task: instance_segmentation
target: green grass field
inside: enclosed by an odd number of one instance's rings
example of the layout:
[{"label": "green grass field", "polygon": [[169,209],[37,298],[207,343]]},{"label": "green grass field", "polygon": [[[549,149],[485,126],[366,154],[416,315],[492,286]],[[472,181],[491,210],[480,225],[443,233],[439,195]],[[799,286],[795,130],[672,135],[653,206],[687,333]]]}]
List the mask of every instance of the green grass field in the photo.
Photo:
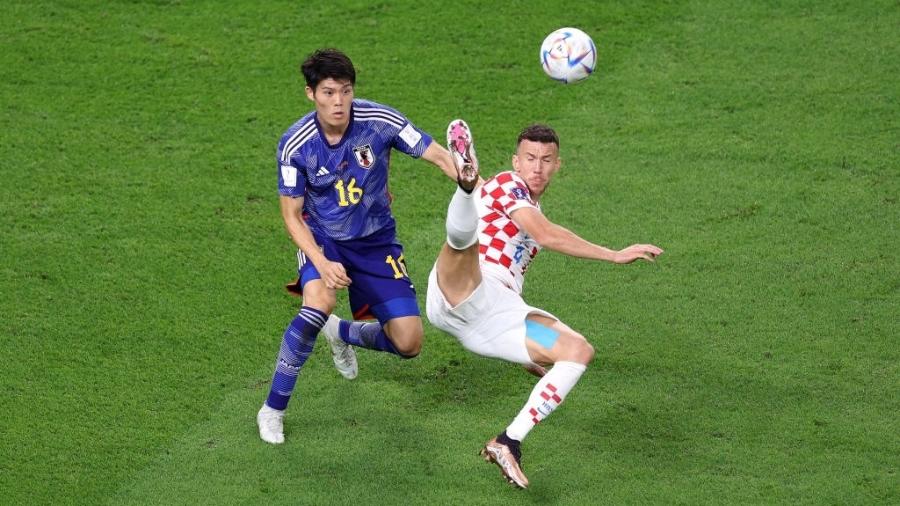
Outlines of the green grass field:
[{"label": "green grass field", "polygon": [[[900,229],[900,4],[893,2],[578,2],[560,8],[556,2],[354,2],[70,1],[5,1],[0,18],[0,414],[0,504],[900,504]],[[534,379],[515,366],[474,356],[429,325],[422,355],[411,361],[360,351],[360,378],[348,383],[334,371],[324,339],[304,368],[286,419],[287,444],[271,447],[258,439],[254,417],[265,397],[282,332],[299,305],[282,288],[297,266],[278,211],[274,151],[281,132],[310,109],[297,64],[320,45],[346,50],[358,68],[357,96],[391,104],[440,139],[449,120],[463,116],[474,130],[485,175],[507,169],[517,132],[529,122],[548,122],[561,134],[563,168],[543,201],[546,215],[589,239],[615,248],[650,241],[667,250],[656,264],[617,266],[542,253],[530,270],[525,296],[589,337],[598,357],[560,409],[533,431],[522,447],[531,489],[515,491],[475,454],[483,442],[507,426],[531,390]],[[443,218],[453,185],[434,168],[397,154],[390,183],[409,267],[423,303],[426,277],[443,238]],[[596,74],[584,83],[565,87],[544,77],[536,59],[540,42],[552,29],[573,24],[593,35],[601,55]]]}]

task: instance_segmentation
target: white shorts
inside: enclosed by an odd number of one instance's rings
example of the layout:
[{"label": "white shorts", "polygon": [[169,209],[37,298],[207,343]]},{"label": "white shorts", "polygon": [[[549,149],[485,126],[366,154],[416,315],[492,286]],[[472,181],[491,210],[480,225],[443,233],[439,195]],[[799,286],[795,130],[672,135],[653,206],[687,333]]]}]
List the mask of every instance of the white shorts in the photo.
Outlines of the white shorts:
[{"label": "white shorts", "polygon": [[429,320],[434,326],[456,337],[463,347],[479,355],[496,358],[522,364],[532,364],[526,345],[526,332],[525,319],[530,314],[537,314],[558,320],[554,315],[526,304],[522,297],[495,278],[482,274],[482,281],[467,299],[455,307],[451,307],[438,286],[436,267],[430,272],[426,298],[426,313]]}]

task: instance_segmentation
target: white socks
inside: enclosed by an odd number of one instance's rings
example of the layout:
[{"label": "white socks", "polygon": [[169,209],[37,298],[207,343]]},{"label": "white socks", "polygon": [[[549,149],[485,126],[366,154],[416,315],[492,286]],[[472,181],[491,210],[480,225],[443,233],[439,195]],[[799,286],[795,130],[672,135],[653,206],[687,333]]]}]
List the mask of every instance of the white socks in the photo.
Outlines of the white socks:
[{"label": "white socks", "polygon": [[578,381],[586,369],[586,365],[568,361],[561,361],[555,363],[551,370],[537,383],[525,405],[506,430],[507,436],[521,442],[534,426],[554,411]]},{"label": "white socks", "polygon": [[463,250],[476,243],[478,239],[477,235],[478,215],[475,203],[474,193],[481,190],[476,189],[472,193],[468,193],[457,187],[449,206],[446,220],[447,242],[450,247],[457,250]]}]

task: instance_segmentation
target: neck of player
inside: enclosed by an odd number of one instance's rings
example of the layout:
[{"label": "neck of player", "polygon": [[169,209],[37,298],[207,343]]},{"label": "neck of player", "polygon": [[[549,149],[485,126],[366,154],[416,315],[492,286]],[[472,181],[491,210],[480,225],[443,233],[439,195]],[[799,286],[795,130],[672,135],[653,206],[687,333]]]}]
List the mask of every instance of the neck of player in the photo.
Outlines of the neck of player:
[{"label": "neck of player", "polygon": [[327,121],[320,115],[318,118],[323,133],[330,144],[337,144],[341,140],[349,125],[349,117],[345,121],[341,121],[337,123],[331,123]]}]

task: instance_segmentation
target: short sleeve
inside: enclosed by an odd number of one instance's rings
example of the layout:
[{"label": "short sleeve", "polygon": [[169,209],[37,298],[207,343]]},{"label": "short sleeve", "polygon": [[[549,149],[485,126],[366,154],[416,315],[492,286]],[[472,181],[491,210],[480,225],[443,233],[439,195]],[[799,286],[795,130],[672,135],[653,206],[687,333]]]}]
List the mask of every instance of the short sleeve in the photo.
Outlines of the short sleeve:
[{"label": "short sleeve", "polygon": [[279,194],[283,196],[288,196],[297,198],[305,196],[305,180],[302,176],[298,168],[289,162],[278,160],[277,164],[278,168],[278,186]]},{"label": "short sleeve", "polygon": [[484,188],[489,198],[488,207],[503,214],[508,215],[515,210],[526,207],[537,208],[537,206],[530,196],[530,192],[522,179],[509,172],[498,174],[490,188]]},{"label": "short sleeve", "polygon": [[413,157],[417,158],[421,157],[432,141],[432,137],[422,130],[418,128],[411,122],[406,119],[406,124],[400,129],[394,139],[393,146],[397,149]]}]

